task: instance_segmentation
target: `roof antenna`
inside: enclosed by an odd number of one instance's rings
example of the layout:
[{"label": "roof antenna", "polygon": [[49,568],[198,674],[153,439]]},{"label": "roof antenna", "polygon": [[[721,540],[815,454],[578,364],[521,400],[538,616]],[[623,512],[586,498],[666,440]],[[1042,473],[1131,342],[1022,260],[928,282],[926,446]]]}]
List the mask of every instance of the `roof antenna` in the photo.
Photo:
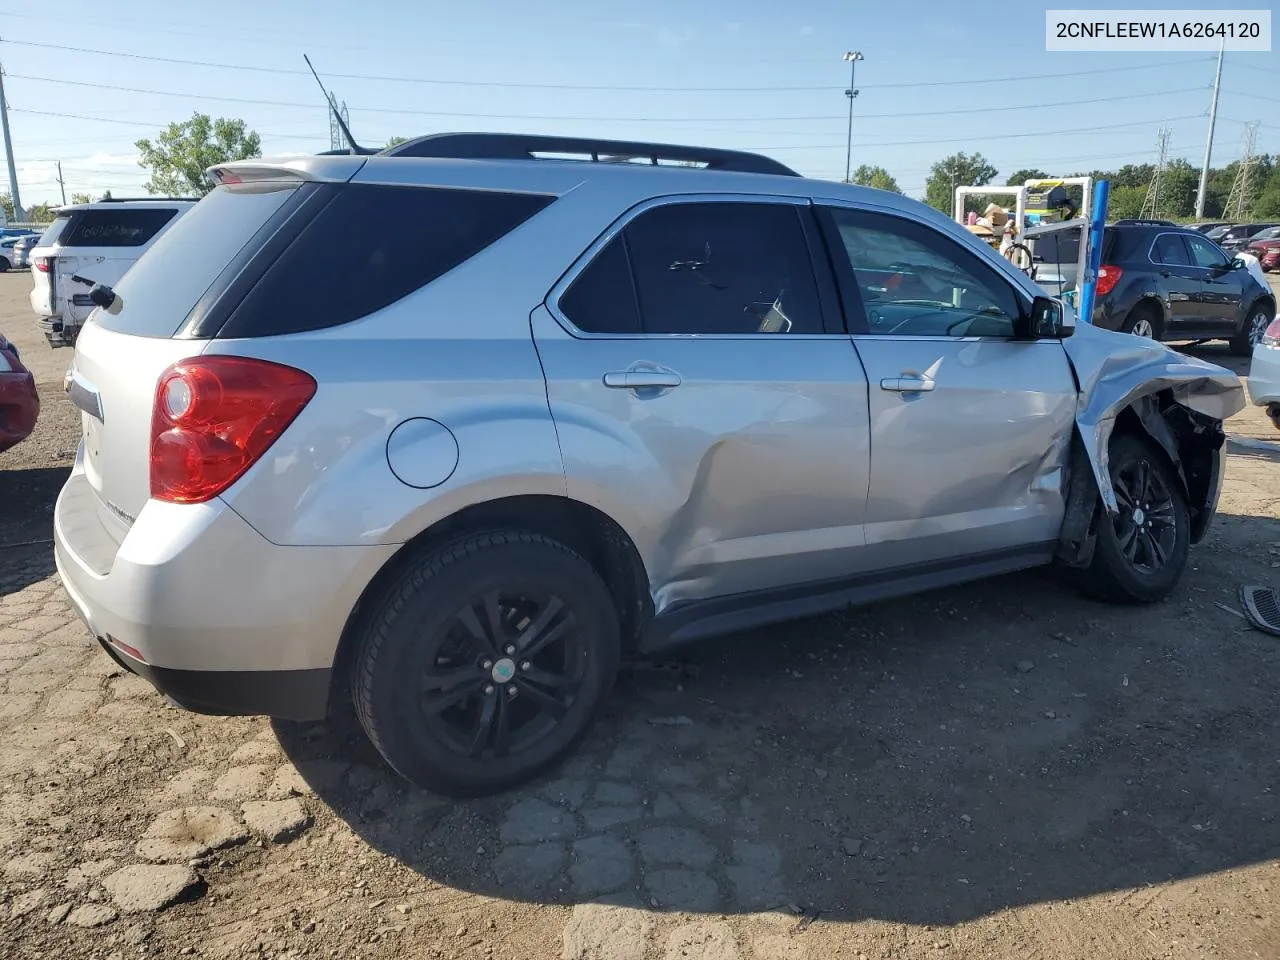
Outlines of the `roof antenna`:
[{"label": "roof antenna", "polygon": [[332,98],[324,86],[307,55],[303,54],[304,59],[317,82],[327,103],[349,146],[348,152],[351,154],[366,155],[374,152],[362,147],[356,143],[346,123],[340,114],[334,107]]}]

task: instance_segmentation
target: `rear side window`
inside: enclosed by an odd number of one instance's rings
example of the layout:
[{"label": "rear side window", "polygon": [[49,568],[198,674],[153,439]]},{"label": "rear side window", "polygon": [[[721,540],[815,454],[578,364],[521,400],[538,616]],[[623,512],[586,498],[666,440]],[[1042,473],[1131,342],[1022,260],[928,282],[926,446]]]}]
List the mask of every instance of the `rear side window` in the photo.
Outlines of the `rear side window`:
[{"label": "rear side window", "polygon": [[147,244],[178,212],[172,208],[148,208],[144,209],[89,209],[73,212],[69,223],[58,240],[63,247],[135,247]]},{"label": "rear side window", "polygon": [[338,326],[370,315],[429,283],[470,258],[546,207],[555,198],[546,196],[454,189],[348,184],[338,189],[333,199],[309,223],[269,269],[232,314],[220,336],[249,337],[286,334]]}]

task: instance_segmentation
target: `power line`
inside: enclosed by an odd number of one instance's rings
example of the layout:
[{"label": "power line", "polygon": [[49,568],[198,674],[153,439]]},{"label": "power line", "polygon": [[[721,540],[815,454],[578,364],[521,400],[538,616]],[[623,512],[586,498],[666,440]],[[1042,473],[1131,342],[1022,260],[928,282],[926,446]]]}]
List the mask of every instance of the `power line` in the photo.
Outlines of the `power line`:
[{"label": "power line", "polygon": [[[490,114],[374,107],[352,107],[356,112],[416,116],[439,116],[490,119],[526,119],[599,122],[604,121],[669,123],[678,122],[712,122],[831,121],[843,119],[837,115],[774,117],[720,117],[676,118],[611,116],[607,117],[571,115]],[[994,107],[869,114],[860,114],[859,119],[892,119],[977,114],[1098,104],[1176,95],[1203,91],[1204,85],[1171,90],[1054,102],[1042,102]],[[315,103],[230,97],[163,90],[151,90],[110,84],[8,73],[10,79],[125,92],[246,105],[270,106],[315,110]]]},{"label": "power line", "polygon": [[[570,84],[552,84],[518,81],[489,81],[342,73],[326,71],[328,78],[487,88],[539,89],[620,92],[721,93],[818,92],[830,92],[836,85],[741,87],[641,86]],[[868,85],[867,89],[894,89],[1018,82],[1041,79],[1076,78],[1086,75],[1097,75],[1172,67],[1213,59],[1200,57],[1191,60],[1171,61],[1048,74]],[[41,42],[5,39],[2,43],[68,52],[118,57],[153,62],[284,75],[308,75],[305,71],[279,67],[269,67],[165,57]]]},{"label": "power line", "polygon": [[[953,138],[931,138],[918,140],[874,142],[860,143],[860,147],[876,147],[957,143],[1009,139],[1077,133],[1082,134],[1126,128],[1137,128],[1137,124],[1130,122],[1108,125],[1093,125],[1089,127],[1006,134],[975,133],[969,136]],[[759,146],[741,148],[746,150],[765,151],[772,151],[806,149],[831,149],[844,146],[842,144],[813,144],[815,145]],[[1156,120],[1144,120],[1143,123],[1170,123],[1200,118],[1203,114],[1197,114]]]}]

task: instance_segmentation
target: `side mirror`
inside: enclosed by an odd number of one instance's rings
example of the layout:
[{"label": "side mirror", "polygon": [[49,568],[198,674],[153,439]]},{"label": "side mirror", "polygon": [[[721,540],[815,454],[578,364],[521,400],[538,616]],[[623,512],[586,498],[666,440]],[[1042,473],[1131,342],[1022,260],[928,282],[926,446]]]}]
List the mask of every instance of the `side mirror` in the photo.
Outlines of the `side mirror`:
[{"label": "side mirror", "polygon": [[1247,263],[1240,257],[1234,257],[1229,264],[1229,269],[1234,270],[1240,270],[1247,269]]},{"label": "side mirror", "polygon": [[1054,298],[1039,296],[1034,299],[1030,312],[1027,335],[1029,339],[1061,339],[1071,336],[1074,332],[1075,324],[1073,315],[1069,315],[1062,302]]}]

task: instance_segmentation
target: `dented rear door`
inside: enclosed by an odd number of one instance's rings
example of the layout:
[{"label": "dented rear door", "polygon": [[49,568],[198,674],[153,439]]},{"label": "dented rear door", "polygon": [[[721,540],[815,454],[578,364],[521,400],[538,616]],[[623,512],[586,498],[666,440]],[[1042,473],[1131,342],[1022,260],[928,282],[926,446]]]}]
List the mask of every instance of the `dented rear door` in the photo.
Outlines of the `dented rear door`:
[{"label": "dented rear door", "polygon": [[647,206],[626,226],[605,235],[533,315],[532,324],[563,456],[569,497],[596,506],[623,526],[642,554],[658,612],[675,603],[846,576],[861,564],[868,460],[866,381],[847,333],[827,331],[805,240],[807,201],[670,198]]}]

